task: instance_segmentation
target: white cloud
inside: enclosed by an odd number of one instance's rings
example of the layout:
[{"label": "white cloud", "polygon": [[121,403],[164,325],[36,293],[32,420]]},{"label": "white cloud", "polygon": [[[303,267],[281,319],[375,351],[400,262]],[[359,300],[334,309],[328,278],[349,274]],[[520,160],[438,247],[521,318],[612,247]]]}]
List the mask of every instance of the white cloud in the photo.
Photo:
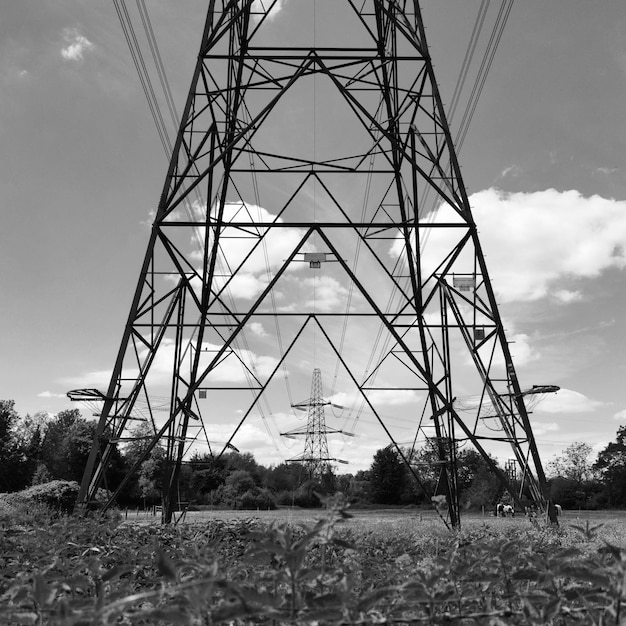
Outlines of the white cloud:
[{"label": "white cloud", "polygon": [[553,292],[554,297],[561,302],[565,304],[570,304],[568,303],[579,301],[583,299],[582,293],[579,291],[573,291],[564,289]]},{"label": "white cloud", "polygon": [[252,322],[254,323],[250,323],[249,327],[251,332],[255,335],[262,338],[268,336],[268,334],[262,324],[257,322]]},{"label": "white cloud", "polygon": [[[239,384],[247,380],[247,372],[246,367],[262,379],[267,378],[275,368],[278,361],[275,357],[260,355],[246,349],[239,349],[233,352],[226,352],[219,364],[205,380],[212,382]],[[171,338],[166,338],[161,342],[146,378],[151,384],[167,386],[171,381],[175,352],[175,344]],[[102,391],[107,389],[110,381],[111,370],[99,370],[85,373],[62,379],[58,382],[77,388],[97,388]],[[203,342],[202,347],[203,353],[200,362],[200,371],[207,367],[212,359],[221,348],[220,346]],[[139,376],[139,369],[128,366],[124,368],[123,377],[130,382]],[[139,358],[142,363],[147,356],[147,349],[139,351]]]},{"label": "white cloud", "polygon": [[616,168],[603,167],[599,167],[594,171],[596,172],[603,175],[607,176],[615,173],[619,170]]},{"label": "white cloud", "polygon": [[285,2],[285,0],[254,0],[251,9],[253,15],[253,19],[259,20],[262,14],[266,14],[267,19],[274,19],[282,9]]},{"label": "white cloud", "polygon": [[540,437],[547,434],[556,432],[560,430],[560,426],[554,422],[540,422],[534,419],[531,423],[532,431],[535,437]]},{"label": "white cloud", "polygon": [[[305,233],[304,229],[283,227],[273,228],[258,227],[256,235],[245,235],[243,231],[235,226],[239,223],[281,223],[282,221],[262,207],[242,202],[232,202],[226,204],[224,208],[223,220],[234,225],[224,227],[221,233],[217,272],[222,277],[216,278],[216,285],[223,285],[233,271],[238,272],[228,285],[228,294],[234,298],[249,299],[257,297],[267,286],[268,274],[282,267],[285,261],[300,243]],[[205,227],[197,227],[192,243],[194,247],[190,254],[191,258],[197,261],[204,259],[204,250],[198,248],[196,239],[204,240]],[[206,214],[206,206],[194,202],[193,211],[195,219],[204,221]],[[292,263],[286,270],[290,272],[299,270],[305,267],[305,263]],[[311,245],[307,241],[302,248],[302,252],[311,250]],[[263,241],[259,241],[259,236],[265,234]]]},{"label": "white cloud", "polygon": [[597,457],[607,446],[609,442],[607,441],[601,441],[590,445],[592,449],[592,458]]},{"label": "white cloud", "polygon": [[[626,202],[594,196],[587,198],[574,190],[560,192],[553,189],[530,193],[506,193],[493,188],[471,195],[470,200],[493,287],[500,302],[531,301],[551,296],[566,304],[580,300],[584,295],[580,289],[572,290],[565,284],[574,280],[595,278],[610,268],[622,269],[626,268]],[[433,229],[439,232],[430,234],[422,254],[425,271],[432,271],[457,242],[455,229]],[[456,213],[447,205],[438,210],[436,221],[458,220]],[[390,250],[391,257],[397,257],[402,249],[402,243],[398,238]],[[460,267],[472,268],[469,252],[460,257]],[[432,221],[432,214],[423,221]]]},{"label": "white cloud", "polygon": [[551,293],[565,303],[580,299],[580,293],[564,290],[558,282],[573,278],[593,278],[609,268],[623,269],[626,265],[626,203],[596,196],[586,198],[574,190],[562,192],[551,189],[539,192],[508,194],[491,188],[473,195],[470,199],[495,290],[503,301],[536,300]]},{"label": "white cloud", "polygon": [[593,400],[578,392],[567,389],[561,389],[557,392],[549,395],[538,404],[536,410],[548,413],[578,413],[591,412],[605,405],[603,402]]},{"label": "white cloud", "polygon": [[59,393],[55,393],[48,391],[44,391],[38,394],[37,393],[37,397],[45,398],[66,399],[67,399],[67,395],[65,394]]},{"label": "white cloud", "polygon": [[[87,372],[73,376],[66,377],[59,379],[59,383],[70,385],[76,388],[98,388],[102,390],[107,388],[109,382],[111,377],[111,370],[100,370]],[[138,370],[134,370],[126,375],[135,377],[134,376],[138,375]]]},{"label": "white cloud", "polygon": [[530,338],[527,334],[521,333],[512,334],[508,334],[512,359],[516,366],[524,366],[540,358],[541,354],[534,349],[530,342]]},{"label": "white cloud", "polygon": [[[263,421],[259,415],[251,415],[239,429],[233,439],[231,444],[242,453],[252,452],[256,460],[266,465],[283,463],[286,459],[297,455],[300,451],[300,443],[291,439],[281,438],[278,433],[278,426],[273,419]],[[234,433],[234,427],[233,423],[211,424],[207,426],[209,438],[214,452],[219,452]],[[192,449],[202,452],[208,452],[206,445],[199,441]]]},{"label": "white cloud", "polygon": [[[226,352],[219,364],[205,380],[212,383],[218,382],[238,384],[246,381],[248,375],[244,365],[262,379],[270,375],[276,365],[277,361],[274,357],[259,355],[247,349],[239,349],[233,352]],[[169,338],[163,341],[157,352],[149,374],[151,381],[169,383],[174,362],[175,348],[174,341]],[[202,372],[210,363],[222,346],[203,342],[199,368]],[[139,356],[143,360],[148,352],[143,350]]]},{"label": "white cloud", "polygon": [[345,302],[348,296],[348,290],[332,277],[323,276],[303,279],[302,284],[312,293],[314,293],[314,297],[306,302],[304,306],[322,312],[327,312],[335,310]]},{"label": "white cloud", "polygon": [[371,403],[375,405],[380,404],[392,406],[403,405],[414,403],[420,400],[420,397],[415,390],[377,390],[366,394]]},{"label": "white cloud", "polygon": [[[252,274],[238,271],[237,275],[232,278],[228,284],[228,292],[231,297],[241,299],[250,300],[260,295],[267,285],[267,279],[263,276],[256,276]],[[216,278],[215,283],[217,287],[221,288],[225,285],[225,280],[220,278]]]},{"label": "white cloud", "polygon": [[[394,406],[411,404],[422,400],[415,390],[397,390],[391,389],[387,390],[381,389],[369,392],[365,391],[365,395],[374,406],[381,405]],[[333,395],[330,399],[332,403],[345,408],[353,407],[364,402],[363,395],[359,393],[350,394],[341,392]]]},{"label": "white cloud", "polygon": [[[511,356],[516,367],[522,367],[532,363],[541,358],[541,354],[533,344],[531,337],[528,334],[516,331],[515,324],[512,319],[505,319],[503,322],[508,340]],[[492,355],[491,348],[488,344],[481,352],[484,359],[492,359],[493,366],[504,366],[504,356],[502,352],[498,351]],[[471,357],[468,353],[466,363],[472,363]]]},{"label": "white cloud", "polygon": [[91,50],[96,46],[84,36],[79,33],[77,29],[66,29],[64,32],[64,40],[67,45],[61,49],[61,55],[65,60],[72,61],[82,61],[86,52]]},{"label": "white cloud", "polygon": [[626,422],[626,409],[622,410],[613,415],[613,419],[618,420],[625,420]]}]

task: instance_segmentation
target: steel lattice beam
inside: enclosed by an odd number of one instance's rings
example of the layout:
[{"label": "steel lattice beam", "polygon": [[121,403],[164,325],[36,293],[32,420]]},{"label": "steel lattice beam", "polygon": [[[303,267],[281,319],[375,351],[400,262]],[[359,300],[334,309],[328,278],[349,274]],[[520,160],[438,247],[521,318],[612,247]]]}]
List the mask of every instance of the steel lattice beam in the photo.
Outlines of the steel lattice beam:
[{"label": "steel lattice beam", "polygon": [[[165,442],[169,470],[164,499],[164,521],[171,521],[181,463],[198,442],[195,426],[210,447],[221,392],[249,389],[249,396],[237,395],[243,417],[227,437],[223,452],[313,330],[324,342],[323,358],[332,359],[387,436],[410,465],[398,433],[383,416],[383,395],[405,393],[412,403],[404,424],[437,452],[440,482],[431,495],[445,497],[449,523],[459,525],[456,454],[459,443],[470,441],[519,503],[519,491],[493,461],[492,443],[512,450],[536,504],[546,507],[546,481],[488,273],[431,62],[417,0],[313,0],[299,5],[303,32],[297,46],[272,18],[273,2],[255,13],[253,0],[210,0],[201,48],[138,283],[98,425],[97,436],[81,486],[80,503],[95,497],[114,441],[126,436],[138,411],[153,423],[155,435],[131,471],[135,471],[154,447]],[[317,251],[321,274],[342,293],[355,294],[326,309],[315,308],[298,291],[308,279],[294,280],[304,255]],[[336,11],[351,28],[330,45],[327,38],[306,29],[313,10],[329,19]],[[268,320],[275,321],[279,340],[264,348],[272,367],[262,367],[251,344],[250,328]],[[370,345],[370,361],[364,369],[362,356],[350,354],[348,324],[361,325],[352,346]],[[165,388],[170,399],[165,415],[158,414],[154,400]],[[461,394],[479,398],[472,414],[458,406]],[[287,294],[294,295],[289,308],[276,305]],[[427,489],[417,467],[410,467],[418,482]]]}]

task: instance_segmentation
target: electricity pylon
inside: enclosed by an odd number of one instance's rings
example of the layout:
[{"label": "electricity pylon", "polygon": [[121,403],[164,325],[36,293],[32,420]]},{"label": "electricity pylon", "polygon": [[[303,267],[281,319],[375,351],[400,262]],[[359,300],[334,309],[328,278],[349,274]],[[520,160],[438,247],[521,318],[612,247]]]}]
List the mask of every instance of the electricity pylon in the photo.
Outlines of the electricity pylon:
[{"label": "electricity pylon", "polygon": [[[495,454],[515,457],[531,500],[545,508],[547,483],[496,302],[435,77],[418,0],[317,0],[279,3],[271,0],[211,0],[195,69],[144,260],[108,389],[100,393],[102,405],[97,434],[80,488],[79,504],[91,500],[100,486],[113,445],[125,440],[134,419],[150,419],[156,433],[109,502],[114,499],[154,446],[164,446],[167,460],[163,521],[171,521],[181,466],[190,452],[224,438],[227,449],[248,419],[264,418],[263,403],[309,361],[335,369],[359,406],[351,431],[363,428],[364,412],[375,421],[377,442],[394,445],[423,489],[445,512],[448,524],[459,525],[456,453],[465,441],[475,447],[519,505],[521,494],[492,459]],[[437,485],[428,484],[400,442],[409,438],[414,445],[432,445],[437,459]]]},{"label": "electricity pylon", "polygon": [[326,426],[325,407],[332,405],[331,401],[324,399],[321,372],[320,368],[314,368],[310,396],[307,400],[293,405],[295,409],[307,411],[307,422],[305,426],[282,433],[281,436],[290,438],[305,437],[304,452],[297,457],[287,460],[288,462],[299,463],[304,467],[308,480],[320,478],[331,471],[333,462],[346,463],[346,461],[330,457],[327,434],[349,434],[339,430]]}]

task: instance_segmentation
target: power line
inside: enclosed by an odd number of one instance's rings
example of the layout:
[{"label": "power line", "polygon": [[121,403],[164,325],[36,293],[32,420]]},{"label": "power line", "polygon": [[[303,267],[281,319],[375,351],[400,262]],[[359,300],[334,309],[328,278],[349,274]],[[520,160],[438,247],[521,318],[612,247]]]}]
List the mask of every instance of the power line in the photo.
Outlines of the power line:
[{"label": "power line", "polygon": [[172,148],[168,133],[152,83],[141,49],[128,9],[124,0],[113,0],[116,11],[139,78],[145,96],[162,145],[167,156],[172,153]]},{"label": "power line", "polygon": [[460,151],[466,136],[491,67],[511,11],[513,6],[514,0],[503,0],[501,5],[481,63],[462,119],[459,128],[459,133],[456,144],[457,151]]}]

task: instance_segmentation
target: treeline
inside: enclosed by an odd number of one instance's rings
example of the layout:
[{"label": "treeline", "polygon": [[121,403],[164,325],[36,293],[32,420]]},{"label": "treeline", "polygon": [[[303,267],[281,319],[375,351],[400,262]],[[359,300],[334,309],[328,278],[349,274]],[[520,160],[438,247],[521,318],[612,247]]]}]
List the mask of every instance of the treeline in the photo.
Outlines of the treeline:
[{"label": "treeline", "polygon": [[[422,486],[431,494],[438,493],[438,466],[435,452],[427,448],[398,451],[389,446],[377,451],[368,471],[337,475],[330,471],[311,480],[302,464],[286,463],[265,467],[249,453],[230,452],[218,457],[197,454],[183,465],[178,487],[178,499],[195,504],[247,509],[273,508],[277,505],[318,506],[317,494],[341,491],[356,505],[429,505]],[[55,480],[80,481],[94,439],[95,421],[83,418],[78,410],[65,410],[53,417],[44,412],[22,417],[15,410],[13,401],[0,401],[0,491],[11,492]],[[551,496],[565,508],[601,508],[626,506],[626,427],[621,427],[614,441],[592,461],[590,446],[582,443],[573,444],[547,466],[550,478]],[[505,495],[501,485],[481,456],[471,448],[458,451],[458,488],[462,507],[468,509],[490,508]],[[160,502],[166,468],[165,450],[157,445],[142,463],[136,473],[120,492],[118,499],[121,505],[152,505]],[[151,426],[141,422],[134,430],[128,442],[114,448],[102,486],[108,491],[115,490],[133,465],[143,456],[152,434]]]},{"label": "treeline", "polygon": [[626,426],[620,426],[617,432],[616,440],[610,443],[595,456],[590,444],[579,442],[572,443],[558,456],[547,464],[551,498],[565,509],[601,509],[626,507]]}]

